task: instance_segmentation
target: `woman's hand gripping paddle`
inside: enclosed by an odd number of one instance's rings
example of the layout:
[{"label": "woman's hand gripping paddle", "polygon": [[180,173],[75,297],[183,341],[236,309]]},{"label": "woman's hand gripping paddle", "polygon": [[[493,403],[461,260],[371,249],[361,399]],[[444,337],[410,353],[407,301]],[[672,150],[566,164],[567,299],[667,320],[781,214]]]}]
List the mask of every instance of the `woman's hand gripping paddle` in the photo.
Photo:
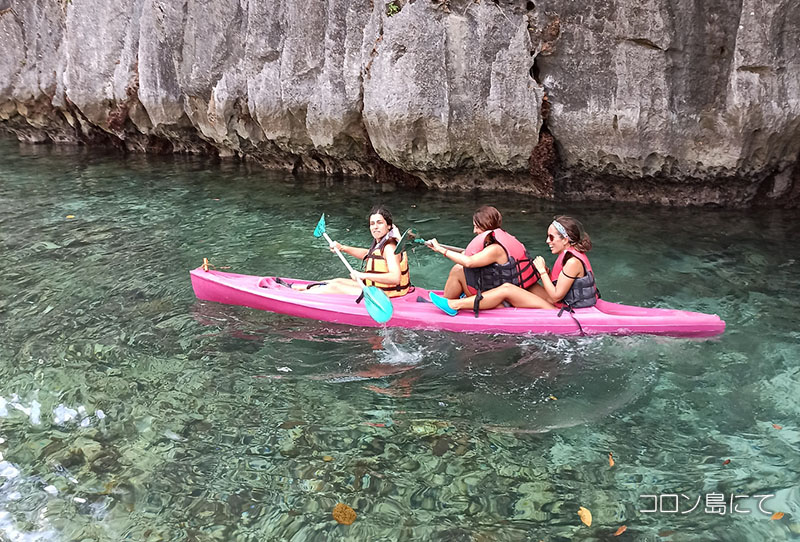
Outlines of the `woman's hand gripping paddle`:
[{"label": "woman's hand gripping paddle", "polygon": [[[368,313],[372,319],[379,323],[385,323],[392,317],[393,311],[393,306],[387,295],[381,290],[374,286],[367,286],[358,278],[357,282],[362,289],[365,305]],[[345,265],[350,273],[354,272],[353,268],[338,249],[326,232],[324,213],[323,213],[313,233],[315,237],[323,237],[334,250],[341,260]]]},{"label": "woman's hand gripping paddle", "polygon": [[[403,234],[397,244],[395,252],[399,253],[406,249],[406,245],[412,242],[415,243],[429,245],[429,241],[426,240],[419,236],[418,231],[411,229],[407,229]],[[464,252],[464,248],[441,244],[438,245],[448,250],[455,252]]]}]

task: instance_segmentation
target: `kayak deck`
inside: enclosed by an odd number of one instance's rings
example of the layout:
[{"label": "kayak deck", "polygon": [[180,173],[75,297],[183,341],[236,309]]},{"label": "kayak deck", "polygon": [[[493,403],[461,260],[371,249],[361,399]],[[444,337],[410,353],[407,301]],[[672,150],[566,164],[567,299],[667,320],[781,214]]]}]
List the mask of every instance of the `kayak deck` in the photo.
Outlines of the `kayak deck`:
[{"label": "kayak deck", "polygon": [[[382,326],[475,333],[580,335],[582,329],[585,334],[613,334],[617,335],[650,334],[680,337],[711,337],[725,332],[725,323],[716,315],[687,311],[630,306],[599,300],[596,306],[575,310],[574,318],[567,312],[562,313],[557,309],[498,308],[482,311],[477,319],[471,310],[462,310],[454,318],[445,314],[428,301],[429,290],[418,287],[404,297],[392,298],[393,316],[386,324],[379,324],[370,318],[363,303],[356,304],[354,295],[334,294],[315,294],[296,291],[277,283],[274,278],[204,270],[200,267],[190,272],[193,289],[197,299],[241,306],[299,317],[357,326],[378,327]],[[307,284],[312,281],[284,278],[289,283]]]}]

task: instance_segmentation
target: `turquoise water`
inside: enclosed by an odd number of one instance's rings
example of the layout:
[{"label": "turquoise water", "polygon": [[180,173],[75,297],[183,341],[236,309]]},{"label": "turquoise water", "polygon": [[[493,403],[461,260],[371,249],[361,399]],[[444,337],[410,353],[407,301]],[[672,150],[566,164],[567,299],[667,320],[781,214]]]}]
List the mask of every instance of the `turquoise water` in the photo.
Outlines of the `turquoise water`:
[{"label": "turquoise water", "polygon": [[[298,179],[249,166],[186,158],[123,157],[79,148],[25,147],[0,139],[0,540],[144,540],[244,541],[411,540],[462,541],[585,540],[800,540],[800,431],[799,299],[796,293],[796,214],[788,211],[653,208],[596,203],[558,205],[519,197],[410,192],[363,182]],[[701,341],[638,336],[585,338],[483,336],[339,326],[195,300],[187,273],[205,258],[234,272],[315,278],[345,275],[340,262],[311,235],[321,212],[327,212],[330,235],[350,245],[367,243],[366,212],[375,201],[389,204],[400,227],[415,227],[423,236],[462,246],[470,239],[472,210],[481,203],[495,203],[503,212],[507,229],[545,256],[544,229],[556,212],[580,216],[593,238],[592,260],[604,298],[625,303],[719,313],[729,326],[721,338]],[[411,255],[412,282],[439,288],[449,267],[444,259],[423,247]],[[338,501],[353,507],[359,518],[350,526],[337,525],[330,513]],[[707,512],[715,493],[726,501],[725,516]],[[594,515],[591,528],[581,523],[576,511],[583,505]],[[652,514],[653,496],[663,504]],[[729,511],[732,494],[740,511]]]}]

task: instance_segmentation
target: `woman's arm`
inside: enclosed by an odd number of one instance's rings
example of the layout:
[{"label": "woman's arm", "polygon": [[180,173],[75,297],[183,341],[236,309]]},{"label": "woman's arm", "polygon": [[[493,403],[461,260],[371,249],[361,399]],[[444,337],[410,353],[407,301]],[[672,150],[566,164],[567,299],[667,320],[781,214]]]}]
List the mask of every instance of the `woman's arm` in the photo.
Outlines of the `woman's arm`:
[{"label": "woman's arm", "polygon": [[431,249],[443,255],[455,263],[467,268],[472,268],[483,267],[494,263],[503,264],[508,261],[505,251],[500,244],[496,243],[491,244],[476,254],[470,256],[441,247],[435,238],[430,241]]},{"label": "woman's arm", "polygon": [[583,265],[579,259],[574,257],[568,260],[564,265],[557,279],[557,284],[553,285],[552,281],[547,277],[543,258],[540,256],[534,259],[534,265],[542,276],[542,286],[546,292],[554,302],[559,302],[564,298],[571,287],[575,279],[584,276]]},{"label": "woman's arm", "polygon": [[[363,260],[368,253],[368,249],[361,248],[357,247],[346,246],[334,241],[333,245],[335,245],[340,251],[353,257],[359,259]],[[333,251],[333,248],[330,249]]]},{"label": "woman's arm", "polygon": [[362,280],[369,280],[390,285],[397,285],[401,282],[400,258],[402,257],[394,252],[396,243],[392,242],[385,245],[383,249],[382,254],[387,264],[388,272],[382,273],[355,272]]}]

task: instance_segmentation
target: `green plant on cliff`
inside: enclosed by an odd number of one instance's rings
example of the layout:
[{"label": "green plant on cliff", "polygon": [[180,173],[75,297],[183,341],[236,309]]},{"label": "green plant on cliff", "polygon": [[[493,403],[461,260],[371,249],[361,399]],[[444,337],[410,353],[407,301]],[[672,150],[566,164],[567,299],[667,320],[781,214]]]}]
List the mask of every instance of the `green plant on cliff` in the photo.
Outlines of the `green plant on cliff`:
[{"label": "green plant on cliff", "polygon": [[401,11],[401,8],[399,4],[395,1],[391,2],[386,5],[386,13],[388,17],[395,15]]}]

